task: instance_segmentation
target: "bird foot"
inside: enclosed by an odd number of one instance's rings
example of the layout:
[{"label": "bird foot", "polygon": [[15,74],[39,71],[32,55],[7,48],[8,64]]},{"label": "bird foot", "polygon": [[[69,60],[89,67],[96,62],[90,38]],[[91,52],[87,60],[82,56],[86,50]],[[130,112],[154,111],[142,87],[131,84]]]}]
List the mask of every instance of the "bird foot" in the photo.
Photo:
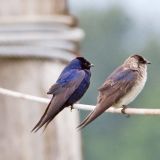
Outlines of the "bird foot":
[{"label": "bird foot", "polygon": [[73,105],[70,106],[70,110],[72,113],[73,108],[74,109]]},{"label": "bird foot", "polygon": [[123,107],[121,111],[122,114],[126,115],[127,119],[128,118],[131,116],[128,114],[126,114],[125,109],[128,107],[125,105],[121,106]]}]

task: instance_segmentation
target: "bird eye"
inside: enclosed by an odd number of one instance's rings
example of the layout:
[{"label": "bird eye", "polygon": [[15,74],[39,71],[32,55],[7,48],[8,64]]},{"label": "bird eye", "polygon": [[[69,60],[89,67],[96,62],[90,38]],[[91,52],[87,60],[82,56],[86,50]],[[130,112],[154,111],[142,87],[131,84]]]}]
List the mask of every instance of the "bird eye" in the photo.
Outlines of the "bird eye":
[{"label": "bird eye", "polygon": [[146,62],[144,60],[140,60],[140,63],[145,64]]}]

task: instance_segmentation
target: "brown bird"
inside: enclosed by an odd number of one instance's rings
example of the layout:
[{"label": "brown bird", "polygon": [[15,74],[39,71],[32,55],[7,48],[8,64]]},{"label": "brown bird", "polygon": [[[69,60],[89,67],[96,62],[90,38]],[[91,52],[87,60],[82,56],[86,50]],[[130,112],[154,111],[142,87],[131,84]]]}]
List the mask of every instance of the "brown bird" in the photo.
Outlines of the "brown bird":
[{"label": "brown bird", "polygon": [[95,119],[111,106],[114,107],[121,107],[123,108],[121,112],[125,114],[125,109],[129,103],[133,101],[142,90],[146,82],[147,78],[147,64],[150,64],[150,62],[141,56],[139,55],[133,55],[126,59],[123,64],[116,69],[106,80],[102,86],[98,89],[99,91],[99,96],[98,96],[96,108],[83,120],[77,128],[80,129],[84,128],[87,125]]}]

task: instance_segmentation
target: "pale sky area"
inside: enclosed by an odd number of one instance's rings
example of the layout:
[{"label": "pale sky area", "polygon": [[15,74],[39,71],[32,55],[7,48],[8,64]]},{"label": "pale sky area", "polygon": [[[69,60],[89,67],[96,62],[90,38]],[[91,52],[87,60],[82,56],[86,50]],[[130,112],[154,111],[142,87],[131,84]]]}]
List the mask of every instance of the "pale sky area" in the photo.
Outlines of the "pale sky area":
[{"label": "pale sky area", "polygon": [[90,8],[94,8],[98,10],[107,9],[113,6],[114,5],[119,5],[134,18],[137,23],[144,23],[150,25],[147,27],[152,27],[156,30],[160,31],[160,0],[117,0],[119,1],[115,0],[78,0],[69,0],[70,4],[71,10],[75,13],[85,8],[90,9]]}]

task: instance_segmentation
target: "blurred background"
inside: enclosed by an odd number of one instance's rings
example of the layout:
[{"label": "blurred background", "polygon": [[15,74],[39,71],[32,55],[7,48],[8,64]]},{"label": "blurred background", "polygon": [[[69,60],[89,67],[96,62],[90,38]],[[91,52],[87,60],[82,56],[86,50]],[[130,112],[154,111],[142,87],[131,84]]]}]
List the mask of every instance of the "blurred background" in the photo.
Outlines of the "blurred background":
[{"label": "blurred background", "polygon": [[[119,1],[113,0],[109,1],[105,0],[95,0],[91,1],[85,0],[78,1],[70,0],[71,11],[78,17],[81,26],[84,30],[86,35],[84,40],[81,44],[82,52],[95,66],[92,71],[92,82],[89,90],[81,102],[88,104],[95,104],[97,95],[96,89],[104,82],[106,77],[130,55],[138,52],[153,63],[148,68],[148,78],[147,83],[144,89],[135,101],[129,105],[134,107],[155,108],[160,107],[160,98],[159,100],[160,89],[159,85],[160,81],[159,66],[160,68],[160,23],[159,19],[160,15],[160,1],[138,0],[123,0]],[[120,115],[105,113],[82,131],[83,155],[85,160],[100,159],[104,159],[135,160],[133,159],[142,160],[159,159],[160,155],[160,130],[159,117],[147,116],[132,116],[129,118]],[[87,113],[81,110],[81,118],[84,118]]]},{"label": "blurred background", "polygon": [[[107,76],[129,56],[135,53],[140,54],[153,63],[148,66],[148,78],[147,83],[144,89],[138,97],[130,106],[134,107],[149,108],[160,108],[160,86],[159,88],[160,78],[159,70],[160,64],[160,14],[160,1],[138,0],[122,0],[118,1],[114,0],[83,0],[79,1],[73,0],[28,0],[4,1],[2,0],[0,8],[0,87],[14,90],[33,95],[45,97],[48,89],[53,83],[65,65],[76,56],[83,55],[96,66],[92,69],[92,75],[90,88],[80,102],[86,104],[95,105],[98,93],[97,88],[101,86]],[[44,110],[45,105],[17,99],[0,95],[0,159],[25,160],[31,160],[35,159],[44,160],[94,160],[98,159],[123,160],[157,160],[160,156],[160,125],[158,116],[132,116],[128,119],[123,115],[105,113],[88,126],[82,130],[81,135],[75,128],[79,122],[79,112],[80,112],[81,121],[89,112],[85,111],[73,111],[71,114],[67,109],[57,116],[53,122],[48,127],[45,133],[39,132],[35,134],[29,132],[40,117]]]}]

